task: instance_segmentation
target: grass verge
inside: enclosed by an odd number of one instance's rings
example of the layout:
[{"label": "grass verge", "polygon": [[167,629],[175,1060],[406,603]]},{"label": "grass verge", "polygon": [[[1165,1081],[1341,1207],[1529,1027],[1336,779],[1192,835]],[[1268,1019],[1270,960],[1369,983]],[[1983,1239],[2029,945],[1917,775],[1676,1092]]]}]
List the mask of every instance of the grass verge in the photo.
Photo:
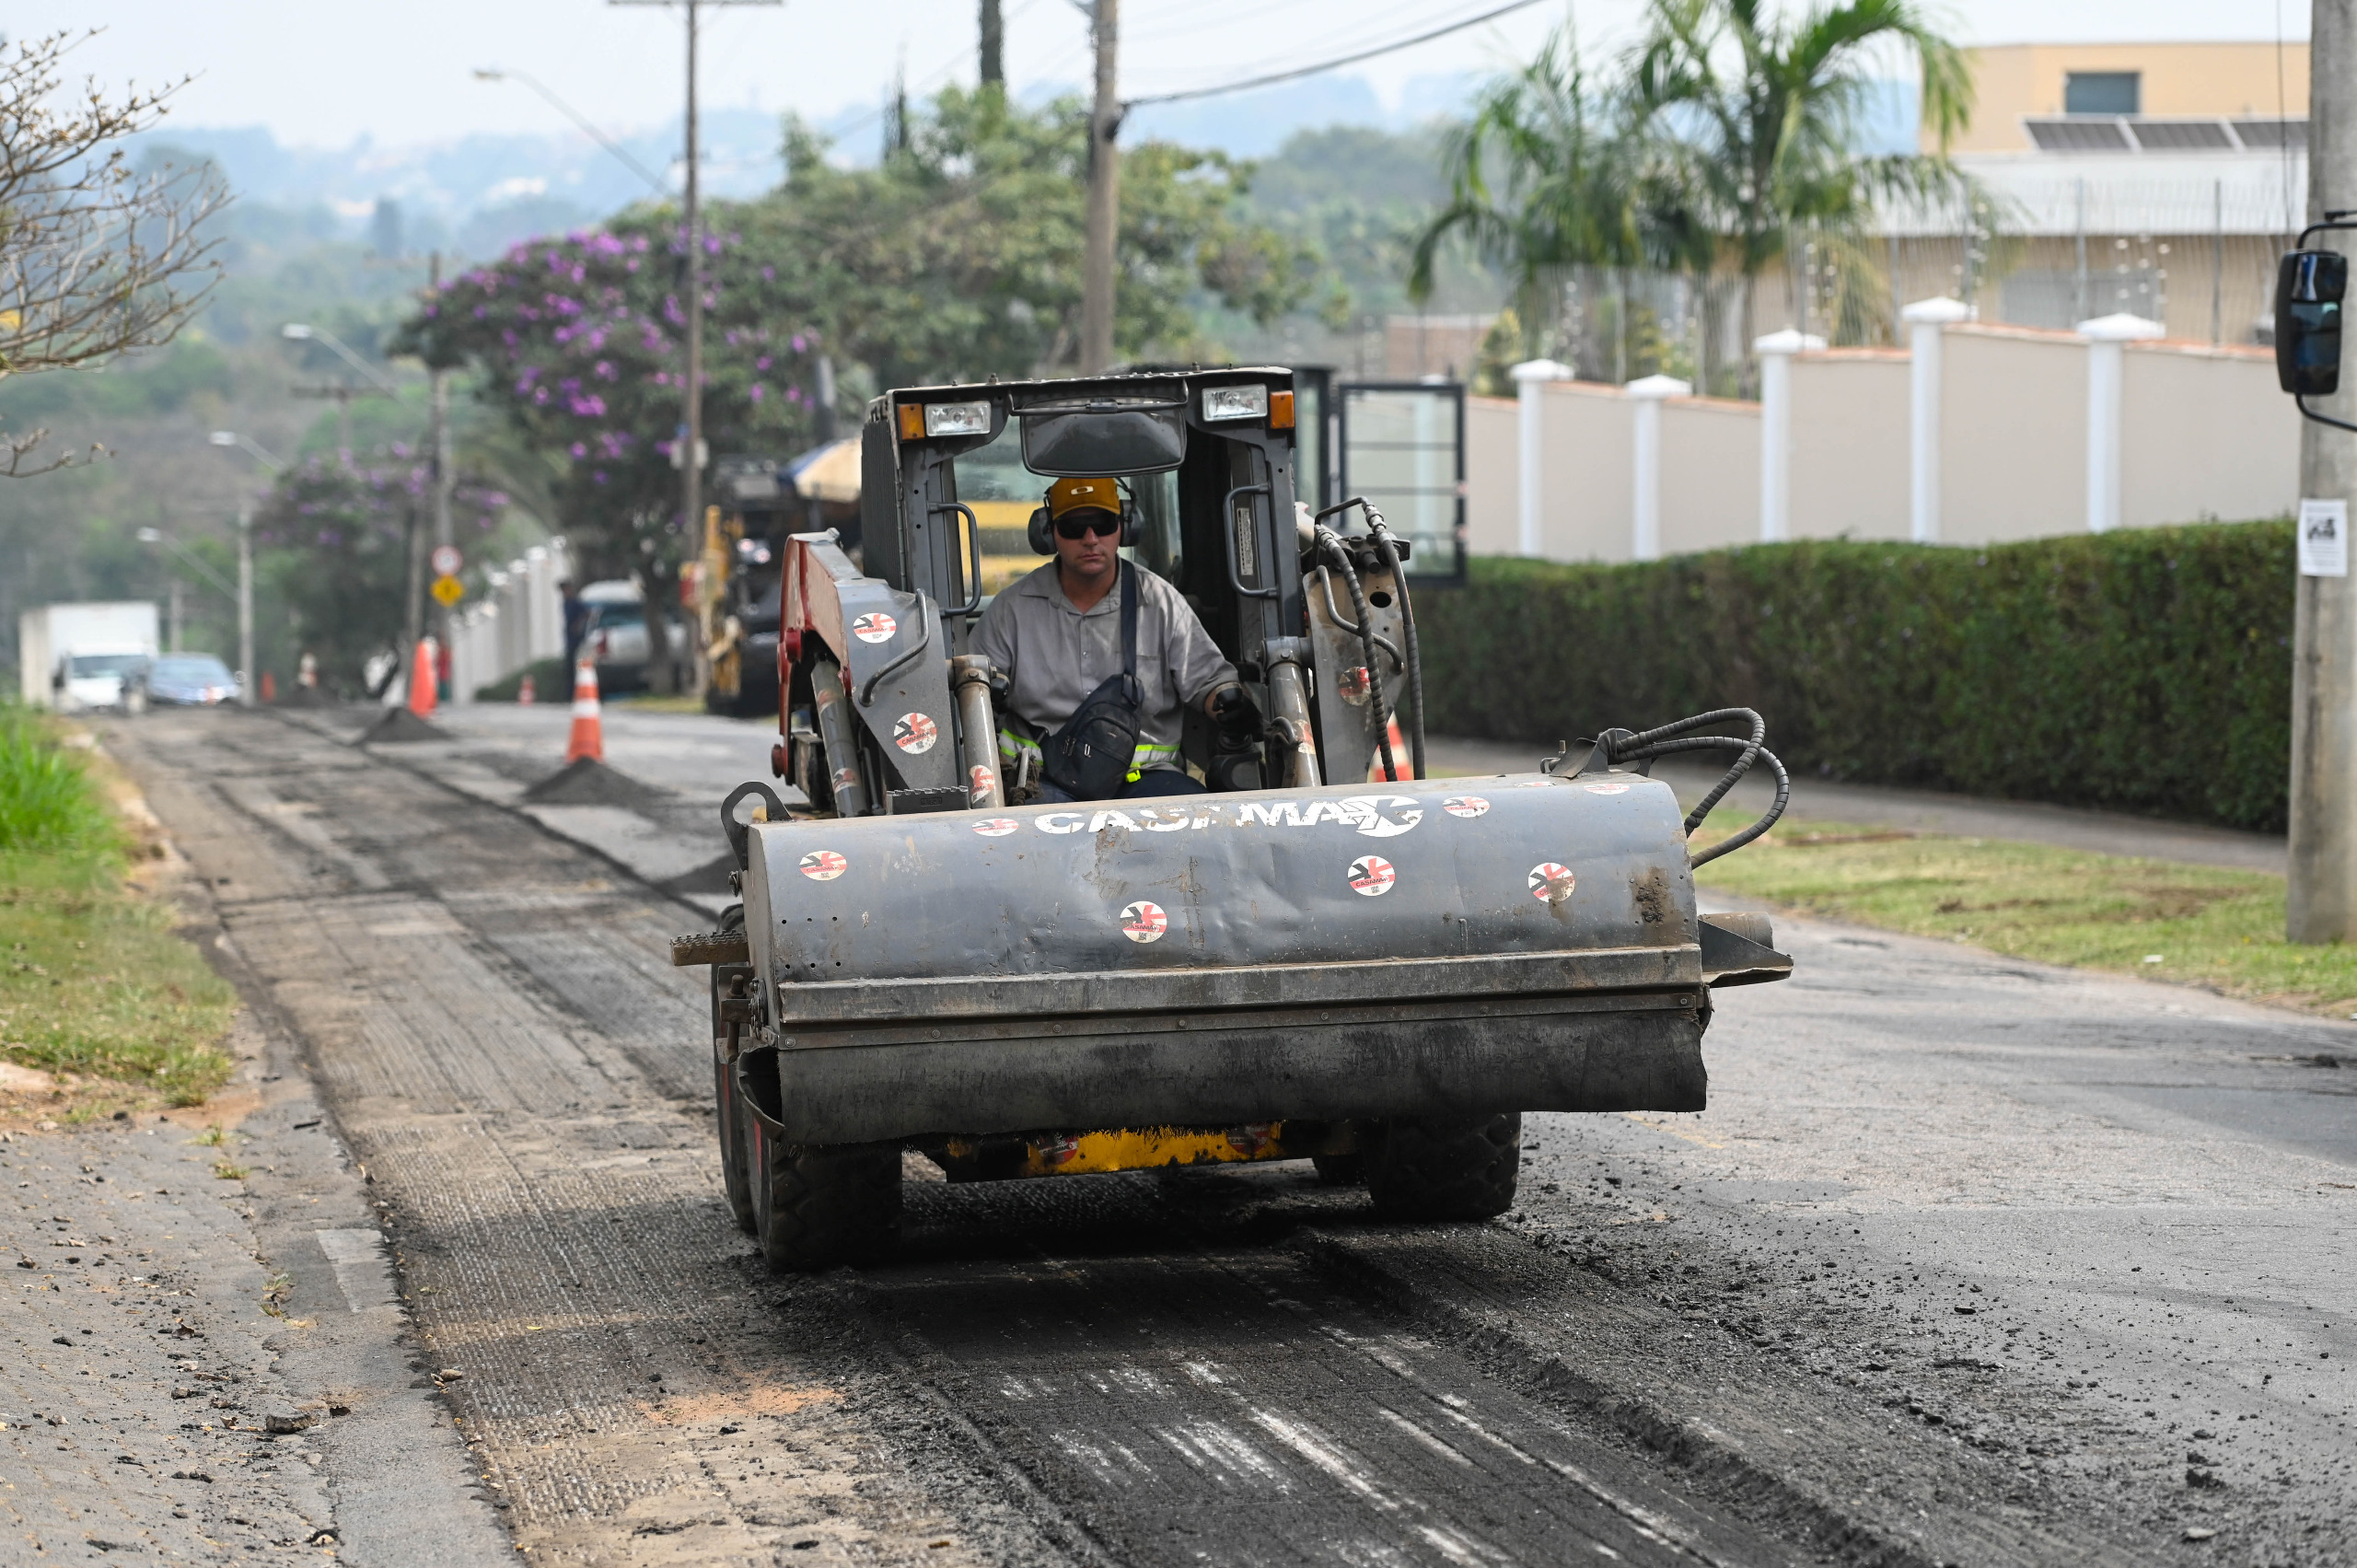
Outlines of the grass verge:
[{"label": "grass verge", "polygon": [[[128,874],[160,851],[126,826],[109,805],[103,762],[68,744],[64,731],[44,716],[0,704],[0,1063],[52,1075],[59,1081],[45,1107],[80,1121],[105,1111],[155,1104],[198,1105],[225,1081],[232,1063],[220,1046],[234,1011],[235,994],[192,946],[173,934],[170,909]],[[38,1080],[11,1074],[17,1094],[50,1090]]]},{"label": "grass verge", "polygon": [[[1825,918],[1976,945],[2025,958],[2179,982],[2341,1018],[2357,1012],[2357,947],[2293,945],[2284,939],[2286,887],[2283,878],[2258,873],[2098,854],[2026,842],[1907,833],[1861,824],[1782,825],[1760,841],[1705,866],[1697,875],[1703,885]],[[1743,814],[1717,811],[1697,841],[1741,827]]]}]

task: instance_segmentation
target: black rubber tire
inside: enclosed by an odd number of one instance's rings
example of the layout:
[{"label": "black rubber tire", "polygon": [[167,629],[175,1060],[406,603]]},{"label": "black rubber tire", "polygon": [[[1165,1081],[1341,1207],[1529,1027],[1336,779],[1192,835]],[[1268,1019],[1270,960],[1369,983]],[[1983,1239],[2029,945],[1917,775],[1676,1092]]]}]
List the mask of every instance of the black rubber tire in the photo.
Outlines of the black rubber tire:
[{"label": "black rubber tire", "polygon": [[1364,1158],[1365,1180],[1376,1211],[1387,1219],[1408,1221],[1472,1221],[1492,1218],[1512,1207],[1518,1181],[1520,1112],[1503,1112],[1487,1116],[1450,1119],[1400,1119],[1387,1123],[1369,1140]]},{"label": "black rubber tire", "polygon": [[748,1115],[756,1233],[764,1260],[772,1272],[811,1272],[842,1264],[873,1261],[888,1255],[897,1242],[901,1209],[901,1156],[897,1144],[785,1145],[759,1119]]},{"label": "black rubber tire", "polygon": [[734,1064],[720,1061],[715,1050],[714,1067],[718,1137],[726,1201],[738,1228],[749,1235],[757,1234],[750,1170],[749,1127],[751,1119],[742,1105]]},{"label": "black rubber tire", "polygon": [[[720,1018],[721,966],[714,966],[709,971],[714,1070],[716,1129],[726,1200],[735,1221],[745,1234],[755,1234],[754,1215],[748,1130],[752,1118],[745,1108],[734,1064],[722,1060],[720,1041],[728,1028]],[[735,903],[724,911],[717,928],[722,931],[743,929],[743,905]]]},{"label": "black rubber tire", "polygon": [[1312,1162],[1321,1185],[1335,1187],[1359,1186],[1364,1182],[1364,1157],[1360,1152],[1342,1154],[1312,1156]]}]

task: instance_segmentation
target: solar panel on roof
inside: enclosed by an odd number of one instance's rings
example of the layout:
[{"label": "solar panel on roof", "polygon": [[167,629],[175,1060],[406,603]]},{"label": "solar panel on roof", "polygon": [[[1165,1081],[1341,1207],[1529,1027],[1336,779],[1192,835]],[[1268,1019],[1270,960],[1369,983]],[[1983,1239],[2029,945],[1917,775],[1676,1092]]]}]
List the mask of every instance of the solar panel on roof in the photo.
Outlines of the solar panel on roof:
[{"label": "solar panel on roof", "polygon": [[2032,119],[2024,123],[2039,150],[2060,152],[2119,151],[2131,152],[2136,149],[2116,119]]},{"label": "solar panel on roof", "polygon": [[2234,131],[2246,148],[2277,150],[2288,145],[2295,148],[2304,147],[2306,140],[2307,122],[2305,119],[2235,120]]},{"label": "solar panel on roof", "polygon": [[2127,123],[2141,148],[2154,152],[2235,150],[2235,143],[2223,122],[2212,119],[2160,119],[2136,118]]}]

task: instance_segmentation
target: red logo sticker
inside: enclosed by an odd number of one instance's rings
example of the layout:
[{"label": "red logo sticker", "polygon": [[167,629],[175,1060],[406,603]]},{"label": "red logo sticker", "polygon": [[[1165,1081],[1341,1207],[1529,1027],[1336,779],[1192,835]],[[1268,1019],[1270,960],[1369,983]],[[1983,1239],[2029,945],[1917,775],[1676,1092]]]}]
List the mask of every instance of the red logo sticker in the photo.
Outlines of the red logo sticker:
[{"label": "red logo sticker", "polygon": [[824,850],[807,853],[799,861],[799,868],[805,876],[819,881],[832,880],[843,874],[847,867],[847,858],[837,853]]},{"label": "red logo sticker", "polygon": [[1251,1123],[1230,1129],[1225,1135],[1228,1145],[1239,1156],[1248,1159],[1260,1155],[1269,1148],[1274,1140],[1276,1123]]},{"label": "red logo sticker", "polygon": [[864,642],[874,644],[888,641],[897,632],[897,621],[891,615],[881,612],[868,612],[858,617],[850,624],[853,634]]},{"label": "red logo sticker", "polygon": [[1563,903],[1571,895],[1574,886],[1574,875],[1569,868],[1555,863],[1542,863],[1532,869],[1528,875],[1527,886],[1532,894],[1541,901],[1551,905]]},{"label": "red logo sticker", "polygon": [[1583,786],[1589,794],[1600,796],[1613,796],[1627,793],[1631,786],[1627,782],[1593,782]]},{"label": "red logo sticker", "polygon": [[985,802],[996,786],[996,775],[991,768],[979,764],[970,768],[970,805],[979,805]]},{"label": "red logo sticker", "polygon": [[859,786],[861,781],[855,769],[846,767],[835,771],[831,776],[834,789],[839,792],[846,791]]},{"label": "red logo sticker", "polygon": [[1379,896],[1390,889],[1397,878],[1396,871],[1391,863],[1378,856],[1367,855],[1354,860],[1349,867],[1348,877],[1352,889],[1363,896]]},{"label": "red logo sticker", "polygon": [[921,754],[930,749],[938,738],[938,726],[930,717],[920,713],[911,713],[903,715],[895,722],[892,739],[900,749],[910,754]]},{"label": "red logo sticker", "polygon": [[1371,693],[1370,677],[1365,667],[1345,667],[1338,672],[1335,682],[1337,693],[1347,703],[1354,706],[1363,705],[1367,702]]},{"label": "red logo sticker", "polygon": [[1004,818],[993,818],[975,822],[973,830],[978,835],[991,838],[1003,837],[1016,831],[1019,825],[1016,819]]},{"label": "red logo sticker", "polygon": [[1070,1162],[1079,1152],[1079,1138],[1076,1134],[1056,1134],[1041,1141],[1035,1146],[1040,1157],[1051,1166],[1059,1166]]},{"label": "red logo sticker", "polygon": [[1151,943],[1159,939],[1167,929],[1167,916],[1160,906],[1150,901],[1140,900],[1126,906],[1120,912],[1121,931],[1130,940],[1141,944]]},{"label": "red logo sticker", "polygon": [[1490,803],[1486,798],[1476,796],[1448,797],[1443,803],[1443,809],[1452,816],[1467,819],[1474,819],[1484,815],[1490,808]]}]

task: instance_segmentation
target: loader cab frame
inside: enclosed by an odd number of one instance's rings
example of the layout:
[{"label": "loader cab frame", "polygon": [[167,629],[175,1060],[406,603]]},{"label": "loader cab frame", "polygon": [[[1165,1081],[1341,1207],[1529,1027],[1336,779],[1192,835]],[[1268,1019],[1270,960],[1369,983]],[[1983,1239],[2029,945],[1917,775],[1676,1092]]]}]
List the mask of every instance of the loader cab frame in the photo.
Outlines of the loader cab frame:
[{"label": "loader cab frame", "polygon": [[[1131,373],[1074,380],[945,386],[895,390],[871,404],[862,432],[861,561],[856,564],[829,534],[795,534],[789,541],[782,601],[780,746],[772,761],[819,810],[852,815],[1005,805],[1026,781],[1001,781],[989,703],[965,691],[970,680],[989,680],[967,650],[987,593],[1042,562],[1014,520],[1059,476],[1118,475],[1140,516],[1131,558],[1178,587],[1273,725],[1248,757],[1221,751],[1207,720],[1190,713],[1179,748],[1189,768],[1232,790],[1364,780],[1407,693],[1413,649],[1408,598],[1390,573],[1413,552],[1335,519],[1322,547],[1297,511],[1296,390],[1292,372],[1272,366]],[[989,480],[971,472],[975,499],[962,495],[961,467],[995,443]],[[1404,753],[1388,777],[1411,776]],[[1369,659],[1389,661],[1370,679]]]},{"label": "loader cab frame", "polygon": [[982,603],[980,527],[958,494],[957,459],[997,442],[1014,421],[1021,431],[1025,461],[1044,491],[1051,479],[1066,474],[1117,474],[1128,481],[1145,520],[1139,556],[1180,588],[1224,652],[1243,669],[1264,665],[1266,644],[1302,618],[1302,576],[1290,539],[1296,490],[1292,376],[1280,368],[987,387],[948,387],[896,392],[872,405],[864,433],[863,527],[869,572],[903,591],[925,592],[950,616],[978,614]]}]

